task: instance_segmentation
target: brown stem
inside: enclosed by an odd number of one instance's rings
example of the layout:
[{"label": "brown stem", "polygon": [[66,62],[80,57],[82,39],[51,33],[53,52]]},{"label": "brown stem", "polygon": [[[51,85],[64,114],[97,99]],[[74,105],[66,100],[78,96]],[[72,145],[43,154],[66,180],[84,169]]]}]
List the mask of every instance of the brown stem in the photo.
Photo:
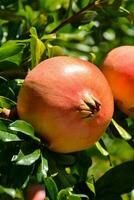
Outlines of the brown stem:
[{"label": "brown stem", "polygon": [[49,33],[54,33],[58,31],[60,29],[67,24],[72,23],[76,21],[78,21],[78,19],[86,12],[84,11],[90,10],[96,7],[98,7],[98,4],[96,3],[98,1],[96,1],[93,3],[89,4],[74,15],[69,18],[66,19],[61,22],[61,24],[60,24]]}]

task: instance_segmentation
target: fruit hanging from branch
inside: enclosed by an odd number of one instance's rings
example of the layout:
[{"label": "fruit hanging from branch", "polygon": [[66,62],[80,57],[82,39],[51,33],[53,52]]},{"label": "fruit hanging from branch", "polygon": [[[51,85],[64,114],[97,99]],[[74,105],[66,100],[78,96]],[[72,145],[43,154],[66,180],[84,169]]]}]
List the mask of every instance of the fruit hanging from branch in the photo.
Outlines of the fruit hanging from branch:
[{"label": "fruit hanging from branch", "polygon": [[87,61],[77,58],[66,56],[57,56],[43,61],[30,71],[26,77],[18,96],[17,109],[20,118],[32,124],[39,136],[45,141],[46,141],[50,150],[63,153],[79,151],[87,148],[94,144],[103,134],[110,122],[113,114],[113,98],[111,90],[102,72],[93,64]]},{"label": "fruit hanging from branch", "polygon": [[43,186],[39,184],[34,184],[36,185],[30,185],[27,190],[27,200],[45,200],[46,196],[46,192],[44,187]]},{"label": "fruit hanging from branch", "polygon": [[108,81],[113,93],[115,100],[116,103],[120,110],[129,116],[134,118],[134,46],[120,46],[110,51],[104,60],[102,67],[102,70],[104,74]]}]

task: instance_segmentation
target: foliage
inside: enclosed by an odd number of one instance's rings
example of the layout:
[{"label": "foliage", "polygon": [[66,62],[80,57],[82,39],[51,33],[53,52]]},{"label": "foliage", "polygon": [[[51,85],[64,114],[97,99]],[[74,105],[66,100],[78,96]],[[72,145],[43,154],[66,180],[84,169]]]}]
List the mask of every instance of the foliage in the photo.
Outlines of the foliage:
[{"label": "foliage", "polygon": [[45,186],[47,193],[47,199],[54,200],[76,200],[85,199],[96,200],[130,200],[134,199],[132,191],[134,188],[134,153],[133,149],[134,145],[134,120],[128,117],[115,108],[114,117],[106,132],[99,142],[91,148],[84,151],[70,154],[60,154],[49,151],[46,144],[37,137],[32,126],[26,122],[19,119],[17,115],[13,115],[9,118],[5,118],[3,111],[4,108],[15,110],[18,92],[28,71],[37,65],[41,60],[58,55],[73,55],[94,62],[99,67],[108,51],[117,46],[127,44],[134,45],[134,1],[124,0],[47,0],[5,0],[1,0],[0,3],[0,97],[0,199],[25,199],[26,190],[29,184],[34,183],[40,183]]}]

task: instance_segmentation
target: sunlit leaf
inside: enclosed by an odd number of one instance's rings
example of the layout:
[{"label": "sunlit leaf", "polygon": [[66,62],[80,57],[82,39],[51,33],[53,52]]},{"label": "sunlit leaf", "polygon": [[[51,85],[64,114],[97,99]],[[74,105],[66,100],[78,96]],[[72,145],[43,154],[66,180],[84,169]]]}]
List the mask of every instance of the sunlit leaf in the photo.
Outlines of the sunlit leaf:
[{"label": "sunlit leaf", "polygon": [[32,139],[37,141],[40,142],[40,139],[35,136],[34,134],[34,130],[32,126],[28,123],[22,120],[16,120],[16,121],[12,123],[9,125],[9,129],[19,132],[24,133],[26,135],[30,136]]},{"label": "sunlit leaf", "polygon": [[58,198],[56,199],[61,200],[81,200],[82,198],[86,199],[90,199],[89,198],[87,195],[83,194],[75,194],[73,193],[73,189],[69,187],[70,188],[62,189],[58,194]]},{"label": "sunlit leaf", "polygon": [[16,194],[16,190],[15,189],[3,187],[4,186],[0,185],[0,194],[4,194],[3,193],[7,194],[13,198],[15,198]]},{"label": "sunlit leaf", "polygon": [[18,165],[24,165],[28,166],[33,164],[34,163],[39,159],[40,155],[40,150],[38,149],[33,152],[29,154],[25,155],[24,156],[23,152],[20,151],[18,155],[16,155],[12,158],[12,162],[13,161]]},{"label": "sunlit leaf", "polygon": [[89,179],[86,181],[86,183],[87,185],[91,191],[95,194],[96,193],[95,190],[95,184],[94,186],[95,182],[94,177],[92,176],[87,178]]},{"label": "sunlit leaf", "polygon": [[21,141],[21,139],[16,135],[9,132],[3,131],[0,130],[0,140],[4,142],[8,142]]},{"label": "sunlit leaf", "polygon": [[[100,141],[96,142],[96,146],[98,149],[102,154],[102,155],[107,156],[109,155],[108,151],[107,151],[105,146],[104,145],[103,141],[101,139],[101,143]],[[103,142],[103,146],[102,144]]]},{"label": "sunlit leaf", "polygon": [[45,178],[47,177],[48,169],[49,171],[48,160],[46,158],[45,159],[41,153],[41,160],[38,170],[37,177],[39,181],[41,181]]},{"label": "sunlit leaf", "polygon": [[31,46],[30,44],[31,48],[31,52],[32,62],[32,67],[36,66],[40,61],[41,60],[41,56],[43,55],[45,49],[45,45],[43,43],[38,37],[36,30],[33,26],[30,30],[31,36]]},{"label": "sunlit leaf", "polygon": [[89,200],[89,197],[87,195],[81,194],[74,194],[72,193],[69,197],[68,199],[71,200],[82,200],[83,197],[85,200],[88,199]]},{"label": "sunlit leaf", "polygon": [[13,101],[6,97],[2,96],[0,96],[0,106],[1,108],[5,108],[10,109],[16,105],[16,102]]},{"label": "sunlit leaf", "polygon": [[124,138],[125,140],[129,140],[133,137],[122,127],[113,119],[112,118],[112,122],[115,127],[123,139]]}]

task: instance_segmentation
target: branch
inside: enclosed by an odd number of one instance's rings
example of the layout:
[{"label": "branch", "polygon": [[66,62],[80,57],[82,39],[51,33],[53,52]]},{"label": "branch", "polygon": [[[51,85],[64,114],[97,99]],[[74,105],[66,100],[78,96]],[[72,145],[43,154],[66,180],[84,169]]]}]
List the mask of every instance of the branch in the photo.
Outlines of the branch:
[{"label": "branch", "polygon": [[97,1],[96,1],[93,3],[89,4],[74,15],[69,18],[66,19],[61,22],[61,24],[60,24],[49,33],[54,33],[58,31],[60,29],[67,24],[72,23],[76,21],[78,21],[78,20],[85,12],[85,11],[94,9],[95,8],[99,6],[100,6],[101,3]]}]

